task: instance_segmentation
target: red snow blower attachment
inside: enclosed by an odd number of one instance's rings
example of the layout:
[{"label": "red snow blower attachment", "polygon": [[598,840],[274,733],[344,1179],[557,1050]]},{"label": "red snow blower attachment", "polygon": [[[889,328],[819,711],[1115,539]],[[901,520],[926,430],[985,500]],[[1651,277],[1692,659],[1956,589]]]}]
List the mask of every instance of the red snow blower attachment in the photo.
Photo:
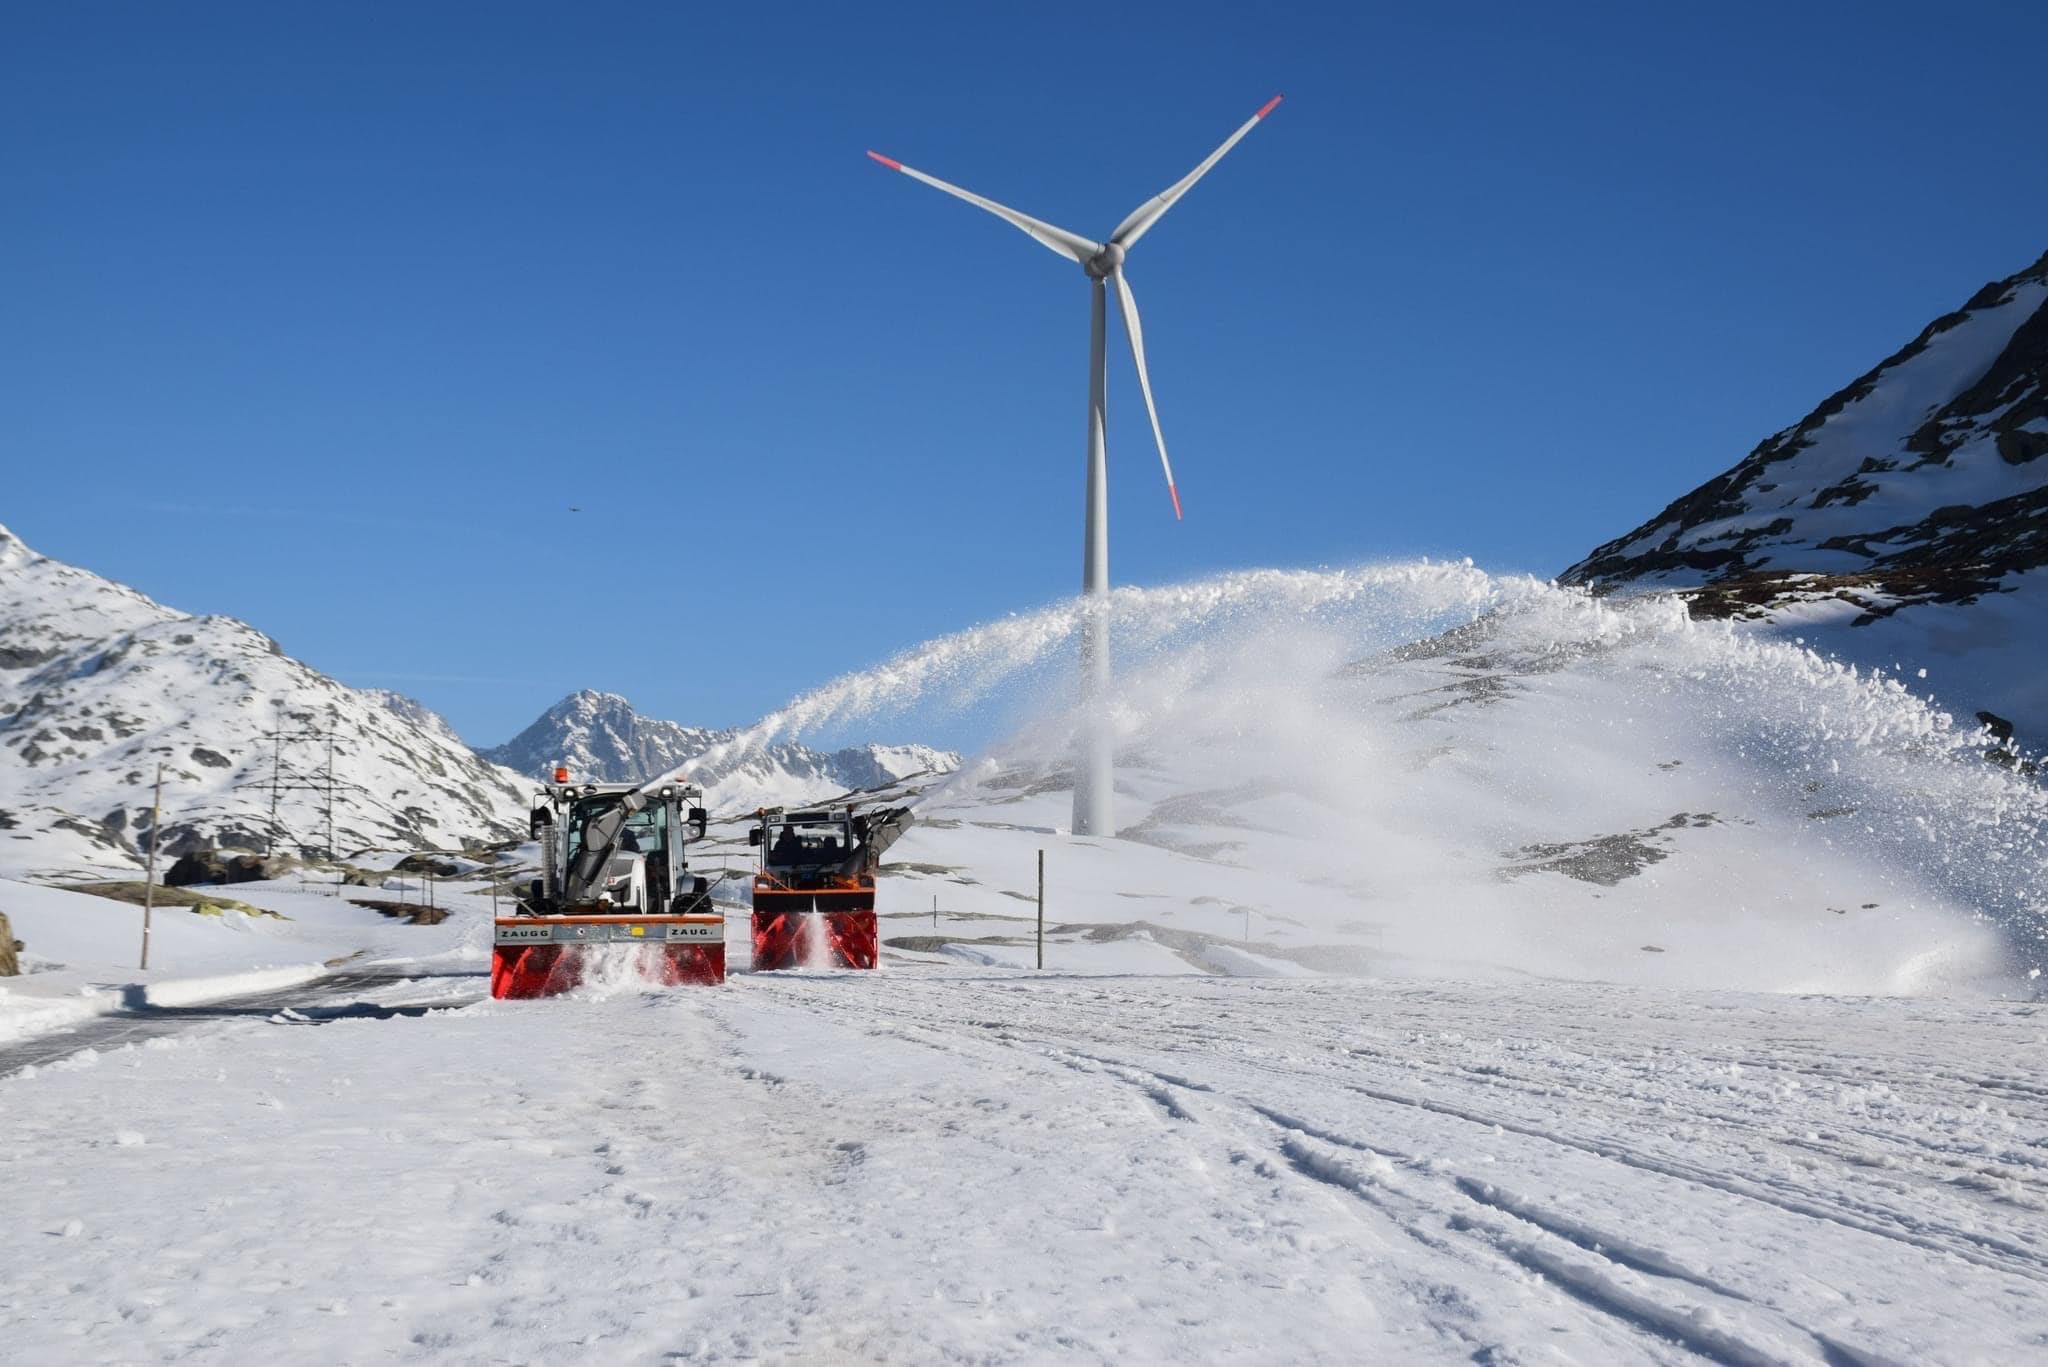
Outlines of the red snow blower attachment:
[{"label": "red snow blower attachment", "polygon": [[674,782],[648,787],[620,784],[569,784],[566,770],[557,768],[554,781],[536,794],[529,830],[541,846],[542,877],[531,882],[516,914],[495,921],[491,984],[493,998],[534,998],[561,994],[589,981],[641,981],[659,985],[724,982],[724,917],[713,910],[706,880],[689,875],[685,845],[705,837],[707,818],[698,789]]},{"label": "red snow blower attachment", "polygon": [[805,967],[875,968],[880,958],[875,902],[875,875],[882,854],[908,827],[912,817],[907,807],[860,814],[848,808],[788,812],[779,808],[760,811],[748,842],[760,850],[760,866],[753,889],[753,968],[758,971]]}]

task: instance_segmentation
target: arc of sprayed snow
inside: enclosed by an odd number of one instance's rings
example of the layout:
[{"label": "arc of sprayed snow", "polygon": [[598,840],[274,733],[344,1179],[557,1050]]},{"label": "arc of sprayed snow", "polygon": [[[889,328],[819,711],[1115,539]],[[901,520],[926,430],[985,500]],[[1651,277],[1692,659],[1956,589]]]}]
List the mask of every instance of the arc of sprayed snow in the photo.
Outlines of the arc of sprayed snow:
[{"label": "arc of sprayed snow", "polygon": [[[1477,613],[1544,589],[1533,577],[1493,577],[1465,560],[1370,565],[1335,571],[1265,569],[1233,572],[1186,584],[1155,588],[1123,587],[1109,595],[1114,628],[1121,635],[1137,630],[1141,643],[1149,645],[1251,605],[1273,613],[1312,611],[1397,587],[1417,594],[1410,612],[1419,617],[1462,608]],[[872,712],[882,703],[909,706],[977,660],[987,662],[978,674],[985,684],[1036,666],[1078,631],[1085,606],[1078,596],[1016,617],[949,634],[912,648],[871,669],[845,674],[791,701],[662,778],[680,777],[685,771],[719,776],[781,737],[793,738],[823,723]]]}]

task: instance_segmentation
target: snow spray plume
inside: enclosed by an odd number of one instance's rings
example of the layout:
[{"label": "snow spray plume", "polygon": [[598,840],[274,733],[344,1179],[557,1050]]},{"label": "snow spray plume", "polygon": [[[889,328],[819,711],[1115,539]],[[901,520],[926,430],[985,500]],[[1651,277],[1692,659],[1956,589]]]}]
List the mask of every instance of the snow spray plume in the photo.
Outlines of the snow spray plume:
[{"label": "snow spray plume", "polygon": [[[1415,963],[1507,965],[1586,976],[1850,991],[1924,991],[2048,966],[2048,793],[1982,759],[1988,740],[1887,680],[1717,622],[1693,622],[1676,599],[1602,600],[1526,578],[1494,578],[1464,563],[1421,562],[1333,571],[1259,571],[1112,595],[1119,771],[1168,797],[1123,835],[1271,874],[1293,913],[1334,926],[1370,922]],[[886,716],[975,708],[1037,689],[1027,723],[930,800],[967,802],[998,765],[1038,771],[1056,788],[1072,750],[1070,661],[1084,606],[1072,601],[934,641],[797,698],[700,762],[699,774],[784,736]]]},{"label": "snow spray plume", "polygon": [[[1425,633],[1441,621],[1462,621],[1538,587],[1535,581],[1496,580],[1463,563],[1419,563],[1332,571],[1262,570],[1229,574],[1192,584],[1162,588],[1122,588],[1111,593],[1112,639],[1118,656],[1150,654],[1245,615],[1308,614],[1347,606],[1384,619],[1398,639],[1402,628]],[[1026,614],[939,638],[869,670],[845,675],[788,703],[691,763],[691,773],[706,783],[776,740],[930,705],[951,713],[967,709],[1058,661],[1063,670],[1075,647],[1086,608],[1078,597]]]}]

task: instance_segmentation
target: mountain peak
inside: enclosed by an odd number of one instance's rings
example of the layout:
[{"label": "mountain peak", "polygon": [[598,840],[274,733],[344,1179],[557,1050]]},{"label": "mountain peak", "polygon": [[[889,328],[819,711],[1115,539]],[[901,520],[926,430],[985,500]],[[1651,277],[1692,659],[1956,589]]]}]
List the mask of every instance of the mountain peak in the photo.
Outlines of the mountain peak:
[{"label": "mountain peak", "polygon": [[565,697],[510,741],[480,754],[527,776],[544,777],[559,763],[580,781],[637,782],[684,768],[706,791],[707,801],[724,810],[809,802],[851,791],[881,786],[912,774],[929,771],[948,772],[959,765],[958,755],[924,746],[859,745],[826,754],[788,741],[700,765],[707,755],[739,735],[738,731],[687,727],[675,722],[642,716],[620,695],[584,689]]},{"label": "mountain peak", "polygon": [[16,564],[39,557],[5,526],[0,524],[0,564]]}]

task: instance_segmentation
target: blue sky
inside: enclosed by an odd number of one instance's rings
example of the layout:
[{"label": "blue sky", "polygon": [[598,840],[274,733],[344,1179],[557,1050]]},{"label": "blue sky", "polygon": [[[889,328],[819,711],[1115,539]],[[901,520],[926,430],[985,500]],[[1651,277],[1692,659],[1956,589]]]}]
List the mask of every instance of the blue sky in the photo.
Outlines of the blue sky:
[{"label": "blue sky", "polygon": [[[792,693],[934,635],[1056,599],[1078,586],[1088,299],[1083,274],[1001,223],[868,162],[869,147],[1093,237],[1183,173],[1273,93],[1287,101],[1137,247],[1129,267],[1188,520],[1174,523],[1123,344],[1111,336],[1112,577],[1159,584],[1227,568],[1445,555],[1549,574],[1729,464],[1977,289],[2048,249],[2037,66],[2048,6],[2008,5],[919,6],[262,4],[13,6],[0,47],[0,242],[9,283],[0,316],[0,519],[32,545],[190,610],[242,616],[343,681],[410,691],[480,744],[498,743],[574,687],[620,691],[649,713],[700,724],[743,723]],[[790,628],[770,610],[787,581],[837,586],[842,606]]]}]

